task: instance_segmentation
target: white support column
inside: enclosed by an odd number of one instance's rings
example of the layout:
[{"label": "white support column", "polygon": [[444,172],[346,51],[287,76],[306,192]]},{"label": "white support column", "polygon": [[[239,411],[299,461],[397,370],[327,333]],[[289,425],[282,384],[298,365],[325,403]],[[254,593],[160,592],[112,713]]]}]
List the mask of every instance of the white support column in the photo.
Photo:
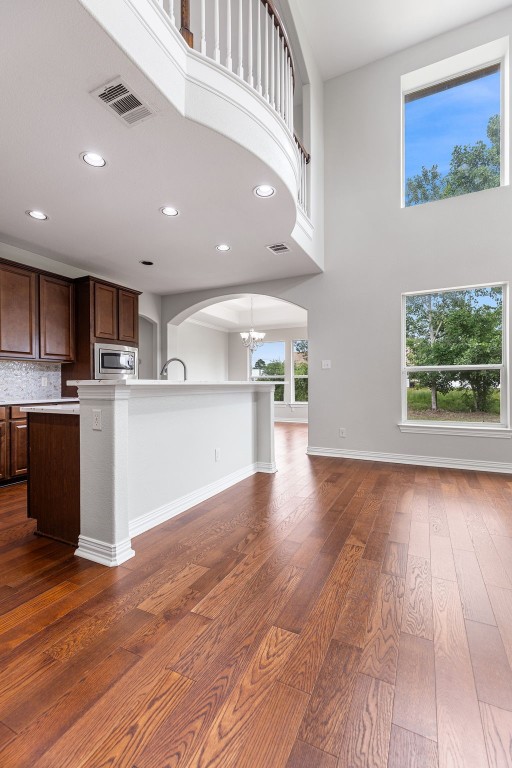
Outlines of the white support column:
[{"label": "white support column", "polygon": [[[128,448],[129,444],[128,423],[128,392],[117,389],[115,383],[92,386],[78,386],[78,394],[80,401],[80,432],[81,500],[79,545],[75,555],[109,566],[119,565],[134,556],[129,533],[128,486]],[[101,431],[93,430],[93,411],[100,411]]]}]

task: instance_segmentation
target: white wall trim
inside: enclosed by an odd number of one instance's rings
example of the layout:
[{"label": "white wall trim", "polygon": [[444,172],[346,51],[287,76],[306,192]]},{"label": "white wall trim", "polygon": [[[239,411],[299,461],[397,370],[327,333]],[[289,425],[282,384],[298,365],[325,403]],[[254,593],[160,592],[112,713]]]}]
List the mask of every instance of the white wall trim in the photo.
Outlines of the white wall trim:
[{"label": "white wall trim", "polygon": [[464,425],[431,423],[427,423],[419,422],[402,422],[397,425],[402,433],[441,434],[453,436],[474,437],[482,437],[504,439],[508,439],[512,438],[512,430],[505,427],[493,426],[476,426]]},{"label": "white wall trim", "polygon": [[279,423],[283,422],[290,423],[296,423],[307,424],[308,422],[308,418],[288,417],[275,416],[274,418],[274,422]]},{"label": "white wall trim", "polygon": [[124,562],[133,557],[135,553],[131,546],[131,541],[129,538],[115,545],[86,536],[80,535],[78,540],[79,546],[75,551],[75,555],[109,567],[119,566]]},{"label": "white wall trim", "polygon": [[134,537],[139,535],[225,490],[258,472],[267,473],[275,473],[277,469],[275,463],[257,462],[236,471],[214,482],[200,488],[173,501],[136,518],[129,523],[130,536]]},{"label": "white wall trim", "polygon": [[313,455],[351,459],[426,466],[455,469],[512,474],[512,463],[492,462],[450,458],[415,455],[385,453],[325,448],[308,446],[307,455]]}]

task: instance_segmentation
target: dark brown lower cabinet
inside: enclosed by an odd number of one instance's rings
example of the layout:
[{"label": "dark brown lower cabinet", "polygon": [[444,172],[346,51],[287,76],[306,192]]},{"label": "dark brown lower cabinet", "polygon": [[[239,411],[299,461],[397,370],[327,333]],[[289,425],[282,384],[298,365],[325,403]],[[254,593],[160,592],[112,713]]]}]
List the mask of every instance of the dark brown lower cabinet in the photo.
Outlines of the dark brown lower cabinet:
[{"label": "dark brown lower cabinet", "polygon": [[80,455],[79,438],[79,415],[30,413],[28,421],[29,468],[28,491],[28,516],[37,519],[37,534],[77,546],[80,529]]},{"label": "dark brown lower cabinet", "polygon": [[8,452],[7,429],[7,424],[4,420],[0,424],[0,480],[5,480],[8,476]]},{"label": "dark brown lower cabinet", "polygon": [[26,474],[28,462],[27,443],[27,421],[25,418],[9,422],[10,428],[10,477],[18,477]]}]

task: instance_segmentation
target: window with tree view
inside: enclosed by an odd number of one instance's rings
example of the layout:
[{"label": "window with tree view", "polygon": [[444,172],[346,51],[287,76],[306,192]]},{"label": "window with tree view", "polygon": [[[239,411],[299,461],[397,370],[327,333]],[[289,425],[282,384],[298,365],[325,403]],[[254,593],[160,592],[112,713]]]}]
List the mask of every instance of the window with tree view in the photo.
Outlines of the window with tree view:
[{"label": "window with tree view", "polygon": [[276,342],[264,342],[262,345],[252,352],[251,363],[251,378],[255,381],[262,381],[262,380],[275,382],[275,386],[274,401],[284,402],[285,362],[285,341],[278,341]]},{"label": "window with tree view", "polygon": [[504,285],[485,286],[445,290],[427,293],[408,294],[404,296],[404,330],[403,371],[404,419],[409,420],[507,424],[507,413],[504,320],[506,293]]},{"label": "window with tree view", "polygon": [[302,339],[293,341],[293,373],[294,391],[293,402],[308,402],[308,340]]},{"label": "window with tree view", "polygon": [[406,207],[501,186],[501,65],[496,64],[443,81],[435,85],[404,94],[404,145],[405,149],[404,198]]}]

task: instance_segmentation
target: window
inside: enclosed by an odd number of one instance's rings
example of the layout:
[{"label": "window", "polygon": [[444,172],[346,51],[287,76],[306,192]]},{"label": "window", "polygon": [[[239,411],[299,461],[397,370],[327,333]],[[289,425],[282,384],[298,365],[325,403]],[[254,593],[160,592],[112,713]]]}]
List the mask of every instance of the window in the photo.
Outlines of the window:
[{"label": "window", "polygon": [[285,370],[285,341],[278,341],[276,342],[265,342],[252,353],[251,360],[251,378],[254,382],[262,380],[276,382],[274,397],[275,401],[284,402]]},{"label": "window", "polygon": [[302,339],[292,341],[293,363],[293,385],[292,402],[308,402],[308,340]]},{"label": "window", "polygon": [[506,73],[503,63],[507,47],[504,40],[486,45],[402,77],[403,109],[403,205],[407,207],[497,187],[507,182],[505,156],[506,122],[503,108]]},{"label": "window", "polygon": [[506,359],[507,351],[505,322],[507,293],[506,284],[499,284],[408,294],[403,294],[403,348],[402,352],[403,404],[402,421],[408,423],[455,423],[474,426],[508,427],[508,392]]}]

